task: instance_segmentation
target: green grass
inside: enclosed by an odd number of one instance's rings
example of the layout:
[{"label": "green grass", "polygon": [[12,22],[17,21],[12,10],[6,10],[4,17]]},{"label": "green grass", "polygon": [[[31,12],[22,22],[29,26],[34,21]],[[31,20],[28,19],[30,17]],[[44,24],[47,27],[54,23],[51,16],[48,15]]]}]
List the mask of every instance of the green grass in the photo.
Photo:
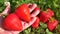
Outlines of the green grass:
[{"label": "green grass", "polygon": [[[41,22],[39,23],[42,24],[39,27],[35,29],[32,28],[32,27],[29,27],[29,28],[20,33],[20,34],[60,34],[60,0],[9,0],[10,3],[11,3],[11,12],[13,12],[17,6],[18,7],[18,5],[24,4],[23,3],[36,3],[38,5],[38,7],[40,7],[41,8],[41,10],[46,10],[46,9],[51,8],[54,12],[55,13],[55,16],[52,16],[57,19],[59,24],[58,25],[57,28],[53,32],[51,32],[47,29],[47,25]],[[2,0],[0,1],[0,14],[3,10],[4,9],[4,4],[3,3],[6,2]],[[6,1],[8,1],[6,0]],[[43,25],[45,25],[43,26]]]}]

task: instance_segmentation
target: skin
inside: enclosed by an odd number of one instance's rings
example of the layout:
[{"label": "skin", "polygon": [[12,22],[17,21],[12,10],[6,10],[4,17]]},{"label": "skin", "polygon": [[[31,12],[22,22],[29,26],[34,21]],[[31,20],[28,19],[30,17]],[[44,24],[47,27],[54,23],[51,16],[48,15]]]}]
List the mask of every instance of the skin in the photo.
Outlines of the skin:
[{"label": "skin", "polygon": [[[33,15],[29,23],[26,23],[26,22],[22,21],[23,23],[22,24],[23,25],[23,30],[20,31],[7,31],[7,30],[5,30],[2,28],[2,25],[1,25],[3,21],[3,17],[2,17],[4,14],[7,14],[8,15],[10,10],[10,3],[8,2],[5,3],[6,7],[5,10],[0,14],[0,34],[18,34],[30,26],[35,22],[36,19],[36,15],[38,15],[40,11],[39,10],[37,14],[31,14],[34,15],[34,16]],[[33,5],[32,7],[30,7],[30,14],[37,6],[36,4],[27,4],[27,6]],[[33,12],[36,13],[36,11]],[[35,17],[34,16],[35,16]]]}]

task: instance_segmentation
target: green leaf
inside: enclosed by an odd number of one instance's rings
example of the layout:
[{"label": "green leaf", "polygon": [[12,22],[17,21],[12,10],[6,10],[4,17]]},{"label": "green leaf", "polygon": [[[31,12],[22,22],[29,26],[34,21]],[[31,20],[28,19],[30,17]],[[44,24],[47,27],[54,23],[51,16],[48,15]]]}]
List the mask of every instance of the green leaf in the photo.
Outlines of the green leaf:
[{"label": "green leaf", "polygon": [[47,29],[46,30],[46,34],[54,34],[51,32]]},{"label": "green leaf", "polygon": [[47,24],[45,24],[42,22],[40,22],[40,26],[43,28],[47,28]]},{"label": "green leaf", "polygon": [[26,34],[30,34],[31,30],[31,28],[27,28],[29,29],[24,30],[24,33]]},{"label": "green leaf", "polygon": [[36,34],[33,32],[29,33],[32,34]]},{"label": "green leaf", "polygon": [[0,0],[0,3],[3,3],[9,1],[7,0]]},{"label": "green leaf", "polygon": [[60,30],[60,23],[57,27],[58,30]]},{"label": "green leaf", "polygon": [[5,0],[0,0],[0,3],[3,3],[4,1]]}]

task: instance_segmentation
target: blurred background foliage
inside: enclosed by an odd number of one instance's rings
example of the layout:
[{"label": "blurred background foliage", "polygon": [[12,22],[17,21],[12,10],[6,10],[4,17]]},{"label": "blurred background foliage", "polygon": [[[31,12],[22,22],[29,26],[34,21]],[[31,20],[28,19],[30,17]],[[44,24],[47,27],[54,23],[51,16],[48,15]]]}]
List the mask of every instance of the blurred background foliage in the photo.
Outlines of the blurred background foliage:
[{"label": "blurred background foliage", "polygon": [[16,8],[17,7],[22,4],[24,3],[28,4],[29,3],[36,3],[38,6],[39,8],[40,6],[41,10],[48,10],[46,9],[50,8],[54,11],[55,15],[56,16],[52,16],[57,19],[59,24],[58,25],[56,29],[52,32],[47,29],[47,25],[41,22],[40,21],[40,26],[38,28],[34,29],[31,27],[30,27],[19,34],[60,34],[60,0],[0,0],[0,13],[4,10],[5,6],[4,7],[4,2],[9,1],[11,4],[11,12],[13,12]]}]

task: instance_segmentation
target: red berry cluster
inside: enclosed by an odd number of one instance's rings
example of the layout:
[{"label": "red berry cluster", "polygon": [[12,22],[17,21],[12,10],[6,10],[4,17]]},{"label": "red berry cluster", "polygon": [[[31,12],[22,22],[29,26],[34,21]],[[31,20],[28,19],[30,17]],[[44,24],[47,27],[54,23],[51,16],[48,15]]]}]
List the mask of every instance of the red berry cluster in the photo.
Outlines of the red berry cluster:
[{"label": "red berry cluster", "polygon": [[52,31],[55,29],[58,23],[59,22],[55,19],[51,17],[54,16],[54,12],[50,9],[45,10],[47,11],[41,11],[40,15],[39,16],[40,20],[44,23],[46,23],[49,30]]},{"label": "red berry cluster", "polygon": [[58,21],[56,19],[52,18],[54,16],[54,12],[50,9],[45,10],[47,11],[41,11],[39,15],[38,14],[39,18],[38,17],[36,21],[32,26],[33,28],[37,28],[39,26],[39,22],[42,21],[44,23],[46,23],[49,30],[52,31],[55,29],[58,24]]}]

